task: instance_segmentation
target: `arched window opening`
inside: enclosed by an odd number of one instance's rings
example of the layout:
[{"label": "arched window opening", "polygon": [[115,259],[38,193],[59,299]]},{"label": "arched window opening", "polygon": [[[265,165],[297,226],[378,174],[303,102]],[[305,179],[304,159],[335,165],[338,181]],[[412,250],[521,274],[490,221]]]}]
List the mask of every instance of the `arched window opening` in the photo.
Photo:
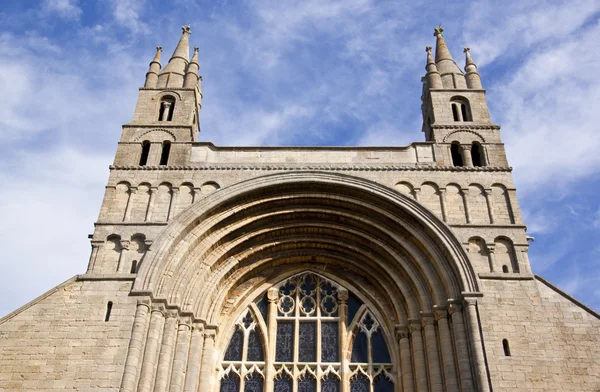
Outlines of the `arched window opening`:
[{"label": "arched window opening", "polygon": [[171,146],[171,142],[169,141],[164,141],[162,146],[162,150],[160,162],[159,164],[162,165],[167,165],[169,157]]},{"label": "arched window opening", "polygon": [[175,99],[172,97],[166,97],[161,100],[160,105],[159,112],[159,116],[158,120],[161,121],[172,121],[174,111],[175,103]]},{"label": "arched window opening", "polygon": [[107,304],[106,312],[104,321],[107,322],[110,320],[111,313],[113,305],[113,302],[111,301],[110,300]]},{"label": "arched window opening", "polygon": [[130,273],[133,274],[137,273],[137,268],[138,262],[137,260],[133,260],[132,263]]},{"label": "arched window opening", "polygon": [[150,142],[147,140],[142,142],[142,147],[139,165],[144,167],[147,163],[150,150]]},{"label": "arched window opening", "polygon": [[463,162],[462,155],[460,151],[460,144],[457,142],[453,142],[451,145],[451,154],[453,166],[457,167],[461,167],[463,166]]},{"label": "arched window opening", "polygon": [[508,340],[507,339],[503,339],[502,342],[505,356],[511,356],[511,354]]},{"label": "arched window opening", "polygon": [[464,104],[459,105],[461,106],[461,112],[463,121],[471,121],[466,104],[462,103]]},{"label": "arched window opening", "polygon": [[508,273],[509,271],[508,267],[507,265],[503,265],[502,268],[503,273]]},{"label": "arched window opening", "polygon": [[458,105],[455,103],[453,103],[452,106],[453,117],[454,121],[460,121],[459,114]]},{"label": "arched window opening", "polygon": [[473,164],[476,167],[483,166],[482,161],[482,148],[480,144],[473,141],[471,151],[471,156]]},{"label": "arched window opening", "polygon": [[[369,308],[357,297],[332,281],[312,273],[304,273],[290,278],[268,290],[269,298],[278,298],[273,302],[268,302],[265,294],[261,295],[240,315],[223,356],[219,374],[221,392],[239,391],[248,392],[263,391],[265,382],[263,378],[265,363],[274,363],[274,375],[272,381],[275,391],[326,392],[359,391],[390,392],[394,390],[391,358],[381,325]],[[275,342],[275,349],[273,353],[263,350],[263,342],[268,334]],[[341,372],[343,368],[350,368],[351,374],[346,381],[347,385],[342,385]],[[341,353],[348,352],[351,347],[351,359]],[[347,330],[348,334],[341,334],[342,330]],[[266,317],[268,313],[276,317]],[[260,373],[251,369],[260,369]],[[252,377],[246,374],[253,372]]]}]

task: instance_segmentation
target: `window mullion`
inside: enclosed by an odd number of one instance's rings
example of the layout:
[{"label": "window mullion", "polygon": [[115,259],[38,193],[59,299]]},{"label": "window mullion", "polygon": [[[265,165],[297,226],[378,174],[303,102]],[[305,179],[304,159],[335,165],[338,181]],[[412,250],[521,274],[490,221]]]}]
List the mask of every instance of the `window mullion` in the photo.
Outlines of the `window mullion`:
[{"label": "window mullion", "polygon": [[275,368],[274,368],[276,336],[277,328],[277,311],[279,290],[276,288],[272,288],[268,290],[267,296],[268,300],[267,329],[268,338],[267,339],[265,353],[265,387],[268,392],[274,389],[274,385]]},{"label": "window mullion", "polygon": [[339,289],[338,294],[338,317],[339,315],[338,328],[339,339],[338,346],[338,352],[340,363],[340,382],[341,392],[349,392],[349,360],[348,356],[352,349],[347,347],[348,343],[348,336],[347,326],[348,322],[347,318],[347,302],[349,295],[347,290]]},{"label": "window mullion", "polygon": [[295,318],[294,323],[294,343],[293,358],[294,364],[292,365],[293,371],[293,392],[298,392],[298,384],[299,370],[297,365],[299,357],[299,330],[300,308],[301,304],[300,302],[301,298],[300,289],[300,282],[298,282],[295,293],[296,303],[294,314]]}]

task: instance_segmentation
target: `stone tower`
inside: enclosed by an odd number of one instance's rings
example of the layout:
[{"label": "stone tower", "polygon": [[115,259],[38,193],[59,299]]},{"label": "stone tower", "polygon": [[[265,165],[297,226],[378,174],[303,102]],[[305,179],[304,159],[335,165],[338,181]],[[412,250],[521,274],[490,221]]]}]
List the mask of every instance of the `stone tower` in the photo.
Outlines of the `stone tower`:
[{"label": "stone tower", "polygon": [[600,388],[600,316],[529,270],[528,242],[498,125],[490,119],[481,78],[467,48],[465,72],[454,62],[438,26],[435,56],[428,47],[422,99],[424,140],[402,147],[220,147],[198,140],[201,99],[198,48],[189,61],[190,26],[186,26],[169,63],[161,70],[159,46],[151,63],[131,121],[124,126],[91,243],[92,249],[88,269],[0,320],[0,390],[47,390],[58,389],[122,391],[249,392],[346,392],[562,390],[595,391]]}]

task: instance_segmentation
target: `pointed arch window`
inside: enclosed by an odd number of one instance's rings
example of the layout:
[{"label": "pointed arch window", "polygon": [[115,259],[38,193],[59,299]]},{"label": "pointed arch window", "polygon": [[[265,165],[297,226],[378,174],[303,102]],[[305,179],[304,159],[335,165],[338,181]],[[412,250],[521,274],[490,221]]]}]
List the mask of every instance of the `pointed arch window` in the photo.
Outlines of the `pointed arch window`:
[{"label": "pointed arch window", "polygon": [[[270,289],[251,304],[238,319],[230,336],[229,343],[223,353],[219,376],[221,392],[327,392],[356,391],[385,392],[394,390],[393,366],[382,326],[370,309],[355,296],[334,282],[313,273],[304,273],[290,278]],[[268,369],[265,363],[273,363],[273,367]],[[343,369],[350,369],[350,373],[344,372]]]}]

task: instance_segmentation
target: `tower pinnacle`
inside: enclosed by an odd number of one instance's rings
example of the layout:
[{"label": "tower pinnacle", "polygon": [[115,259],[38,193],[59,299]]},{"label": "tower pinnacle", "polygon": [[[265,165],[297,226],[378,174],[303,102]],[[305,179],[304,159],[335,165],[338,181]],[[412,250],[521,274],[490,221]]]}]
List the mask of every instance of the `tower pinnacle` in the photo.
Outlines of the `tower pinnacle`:
[{"label": "tower pinnacle", "polygon": [[470,89],[482,89],[481,79],[480,75],[477,71],[477,67],[472,58],[470,54],[470,48],[466,47],[464,51],[466,57],[465,62],[465,70],[466,74],[465,75],[467,86]]},{"label": "tower pinnacle", "polygon": [[426,49],[427,55],[427,63],[426,68],[427,72],[426,76],[427,84],[430,88],[443,88],[442,80],[437,68],[437,66],[433,59],[431,52],[433,47],[427,45]]},{"label": "tower pinnacle", "polygon": [[158,79],[158,75],[161,67],[160,60],[162,50],[162,46],[157,46],[156,49],[157,50],[155,55],[149,66],[149,70],[146,75],[146,79],[144,87],[147,88],[155,88],[157,84]]},{"label": "tower pinnacle", "polygon": [[190,25],[182,26],[182,35],[166,67],[162,71],[159,76],[158,87],[182,87],[186,70],[189,62],[189,36],[191,33]]},{"label": "tower pinnacle", "polygon": [[198,81],[198,77],[197,73],[199,69],[198,56],[199,48],[194,46],[194,51],[192,59],[188,66],[187,72],[185,78],[184,84],[183,88],[194,88]]}]

